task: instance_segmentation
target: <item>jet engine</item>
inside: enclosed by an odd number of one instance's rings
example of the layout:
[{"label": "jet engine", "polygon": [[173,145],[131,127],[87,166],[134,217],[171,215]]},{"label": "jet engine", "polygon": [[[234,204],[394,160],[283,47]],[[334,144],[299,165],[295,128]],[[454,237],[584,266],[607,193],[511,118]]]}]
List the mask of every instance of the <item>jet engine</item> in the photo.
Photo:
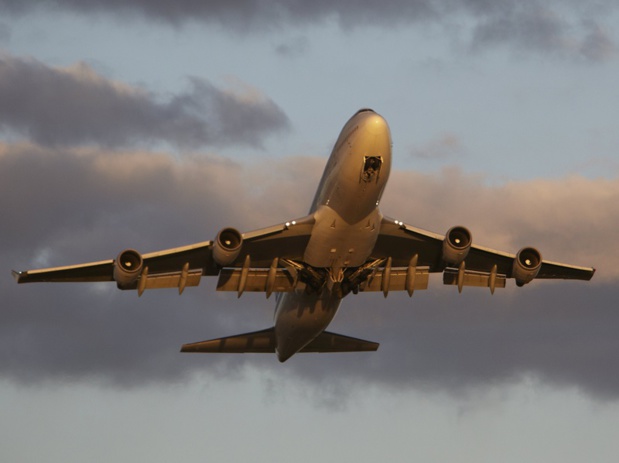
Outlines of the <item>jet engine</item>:
[{"label": "jet engine", "polygon": [[233,228],[225,228],[219,232],[213,245],[213,259],[219,266],[224,267],[233,263],[239,255],[243,240],[240,232]]},{"label": "jet engine", "polygon": [[472,239],[470,231],[464,227],[460,226],[455,226],[448,230],[448,231],[443,242],[443,249],[442,253],[444,262],[454,266],[460,264],[466,257],[472,244]]},{"label": "jet engine", "polygon": [[518,286],[522,286],[535,278],[539,272],[542,262],[542,258],[540,253],[537,249],[530,247],[526,247],[519,250],[513,263],[512,275],[515,279]]},{"label": "jet engine", "polygon": [[143,265],[143,260],[141,255],[136,250],[128,249],[121,252],[116,259],[114,263],[113,277],[116,282],[119,289],[132,289],[140,276]]}]

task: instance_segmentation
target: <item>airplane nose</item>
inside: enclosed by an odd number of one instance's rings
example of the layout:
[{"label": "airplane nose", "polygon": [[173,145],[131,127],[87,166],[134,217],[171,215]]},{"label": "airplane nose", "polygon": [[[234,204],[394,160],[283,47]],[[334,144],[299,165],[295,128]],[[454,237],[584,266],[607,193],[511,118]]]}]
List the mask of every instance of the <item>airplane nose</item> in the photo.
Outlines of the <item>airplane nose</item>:
[{"label": "airplane nose", "polygon": [[374,114],[366,120],[365,128],[372,134],[377,135],[383,135],[389,133],[389,128],[387,123],[384,118],[377,114]]}]

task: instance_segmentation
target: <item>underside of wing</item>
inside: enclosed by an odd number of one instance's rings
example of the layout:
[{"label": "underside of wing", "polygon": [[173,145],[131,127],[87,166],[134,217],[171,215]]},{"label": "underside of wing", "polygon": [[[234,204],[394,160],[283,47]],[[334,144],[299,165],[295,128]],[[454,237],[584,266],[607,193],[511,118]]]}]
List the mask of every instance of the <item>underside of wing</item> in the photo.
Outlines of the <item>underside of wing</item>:
[{"label": "underside of wing", "polygon": [[[115,281],[120,289],[137,289],[139,294],[149,288],[178,288],[181,293],[186,286],[197,286],[202,276],[219,275],[224,267],[232,272],[232,277],[238,277],[242,268],[268,268],[279,259],[302,259],[305,248],[309,239],[314,221],[313,216],[308,216],[301,219],[242,234],[233,229],[224,229],[215,240],[149,253],[143,255],[131,249],[123,251],[114,259],[83,264],[32,270],[18,272],[12,271],[17,283],[45,282],[90,282]],[[253,290],[265,290],[265,271],[252,276]],[[231,250],[223,247],[230,244],[225,237],[221,245],[220,234],[230,230],[236,234],[235,249]],[[288,280],[281,267],[277,272],[276,291]],[[226,272],[224,282],[231,278],[230,272]],[[256,288],[257,281],[264,283],[261,289]]]},{"label": "underside of wing", "polygon": [[463,227],[453,227],[444,236],[420,229],[389,218],[384,218],[381,224],[381,229],[372,257],[386,259],[395,267],[403,267],[413,260],[420,266],[427,267],[429,272],[444,272],[444,284],[458,285],[461,291],[463,286],[485,286],[491,289],[505,287],[505,280],[512,277],[520,287],[535,278],[546,279],[565,279],[590,280],[596,269],[552,262],[542,260],[541,254],[535,248],[523,248],[516,255],[472,244],[470,233]]},{"label": "underside of wing", "polygon": [[315,221],[313,214],[308,216],[270,227],[242,234],[242,245],[236,258],[226,267],[239,268],[244,266],[249,254],[252,268],[269,268],[275,258],[286,259],[298,261],[303,259],[305,250],[309,241]]}]

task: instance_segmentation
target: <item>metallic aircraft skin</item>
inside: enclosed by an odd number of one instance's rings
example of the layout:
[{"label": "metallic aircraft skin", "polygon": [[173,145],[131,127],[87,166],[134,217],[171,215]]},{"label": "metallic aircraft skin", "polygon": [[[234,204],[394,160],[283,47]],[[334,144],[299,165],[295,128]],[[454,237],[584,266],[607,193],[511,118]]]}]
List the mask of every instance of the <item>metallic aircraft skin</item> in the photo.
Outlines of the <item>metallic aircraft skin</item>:
[{"label": "metallic aircraft skin", "polygon": [[[382,216],[378,207],[391,168],[391,137],[388,125],[381,116],[370,110],[361,110],[352,117],[344,127],[329,159],[310,211],[316,220],[304,256],[304,262],[314,267],[328,269],[328,281],[319,294],[307,294],[302,290],[285,293],[278,300],[275,317],[276,353],[282,363],[303,348],[325,330],[336,314],[342,299],[337,287],[342,281],[344,268],[361,266],[369,258],[378,236]],[[379,172],[375,172],[371,178],[364,178],[364,159],[380,159]]]},{"label": "metallic aircraft skin", "polygon": [[268,299],[273,292],[277,300],[273,327],[253,332],[182,345],[181,352],[224,353],[276,353],[281,363],[298,352],[365,352],[378,350],[378,343],[324,331],[335,316],[343,298],[350,293],[381,291],[386,298],[390,291],[406,291],[411,297],[415,291],[427,289],[430,273],[443,273],[443,284],[456,286],[460,292],[467,286],[485,287],[493,294],[496,288],[504,288],[510,278],[520,287],[536,279],[591,280],[596,269],[543,260],[540,251],[527,246],[512,254],[474,244],[469,230],[461,226],[452,227],[444,234],[438,234],[383,216],[378,208],[391,168],[391,134],[385,119],[370,109],[361,109],[349,119],[340,133],[324,171],[308,215],[295,220],[244,233],[232,228],[223,228],[214,240],[143,254],[131,249],[123,250],[113,259],[68,266],[12,272],[18,283],[45,282],[85,282],[114,281],[120,290],[136,290],[139,297],[145,290],[176,287],[181,295],[186,287],[198,286],[203,276],[218,276],[217,291],[235,291],[239,297],[245,292],[262,292]]}]

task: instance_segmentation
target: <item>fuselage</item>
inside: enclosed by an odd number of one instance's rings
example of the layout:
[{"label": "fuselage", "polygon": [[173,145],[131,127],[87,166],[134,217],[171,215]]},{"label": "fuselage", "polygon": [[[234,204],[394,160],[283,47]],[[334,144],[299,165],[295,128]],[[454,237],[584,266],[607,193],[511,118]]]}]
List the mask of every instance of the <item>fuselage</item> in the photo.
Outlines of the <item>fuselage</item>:
[{"label": "fuselage", "polygon": [[389,127],[384,119],[372,110],[365,109],[357,112],[346,124],[339,135],[325,169],[310,210],[316,220],[304,256],[303,263],[325,275],[325,283],[315,292],[304,290],[281,294],[278,299],[275,317],[275,330],[278,359],[283,362],[307,345],[327,327],[335,315],[343,297],[349,292],[341,287],[348,283],[345,276],[367,263],[378,236],[382,216],[378,207],[391,167],[391,139]]}]

